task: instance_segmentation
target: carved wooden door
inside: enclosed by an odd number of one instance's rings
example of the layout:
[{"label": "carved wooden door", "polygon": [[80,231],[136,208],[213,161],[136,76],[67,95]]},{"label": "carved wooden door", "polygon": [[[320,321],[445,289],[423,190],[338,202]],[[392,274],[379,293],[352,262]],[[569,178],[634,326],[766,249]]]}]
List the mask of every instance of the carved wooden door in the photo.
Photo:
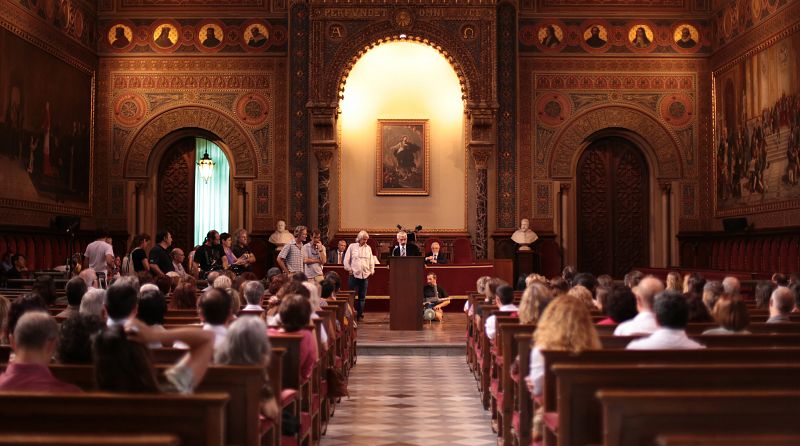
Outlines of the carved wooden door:
[{"label": "carved wooden door", "polygon": [[591,144],[584,152],[579,160],[577,173],[578,237],[578,269],[598,275],[607,273],[619,279],[636,266],[645,266],[649,264],[649,186],[647,165],[641,153],[635,146],[625,139],[613,137],[599,140]]},{"label": "carved wooden door", "polygon": [[[158,183],[157,214],[158,230],[169,230],[173,236],[173,246],[181,248],[187,253],[193,248],[194,214],[194,181],[195,159],[195,137],[181,139],[168,148],[160,163],[157,181]],[[151,234],[154,238],[156,234]]]}]

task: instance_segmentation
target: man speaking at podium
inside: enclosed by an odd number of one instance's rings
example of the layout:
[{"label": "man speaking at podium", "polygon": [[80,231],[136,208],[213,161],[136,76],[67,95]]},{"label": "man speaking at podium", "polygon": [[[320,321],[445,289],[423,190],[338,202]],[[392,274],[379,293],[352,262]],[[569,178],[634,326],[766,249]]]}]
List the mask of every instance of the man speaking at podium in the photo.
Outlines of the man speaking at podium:
[{"label": "man speaking at podium", "polygon": [[414,244],[408,244],[408,237],[406,231],[401,231],[397,233],[397,240],[398,244],[394,248],[391,255],[396,257],[411,256],[421,256],[421,252],[419,248]]}]

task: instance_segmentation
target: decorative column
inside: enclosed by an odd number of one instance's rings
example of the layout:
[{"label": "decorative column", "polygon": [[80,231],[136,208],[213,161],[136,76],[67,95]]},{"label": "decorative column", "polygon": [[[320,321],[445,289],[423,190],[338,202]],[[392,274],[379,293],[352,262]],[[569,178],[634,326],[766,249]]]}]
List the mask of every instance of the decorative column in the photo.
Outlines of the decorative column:
[{"label": "decorative column", "polygon": [[330,205],[330,168],[337,145],[336,136],[336,123],[337,117],[336,108],[323,104],[309,105],[309,112],[311,124],[311,148],[318,162],[318,195],[317,220],[323,243],[327,243],[330,236],[329,231]]},{"label": "decorative column", "polygon": [[329,194],[330,188],[330,170],[334,154],[333,150],[329,148],[317,148],[314,153],[316,157],[318,165],[317,173],[318,179],[318,228],[322,236],[323,243],[327,243],[329,236],[330,200]]},{"label": "decorative column", "polygon": [[488,162],[492,152],[491,150],[484,148],[472,148],[471,152],[476,171],[476,217],[475,240],[474,244],[476,259],[486,259],[488,255],[488,171]]},{"label": "decorative column", "polygon": [[569,241],[568,234],[569,236],[569,225],[566,217],[568,213],[568,195],[571,185],[570,183],[560,183],[560,207],[559,212],[560,234],[561,239],[560,243],[561,253],[561,268],[563,269],[564,265],[568,263],[566,259],[568,252],[567,248]]},{"label": "decorative column", "polygon": [[672,233],[671,224],[671,183],[669,182],[660,183],[660,188],[662,192],[662,214],[665,225],[663,232],[662,252],[664,253],[664,266],[669,267],[671,263],[671,231]]},{"label": "decorative column", "polygon": [[[238,201],[239,217],[239,227],[246,228],[248,224],[247,219],[247,198],[246,183],[241,181],[235,183],[235,187],[237,192]],[[248,229],[252,232],[252,227]]]},{"label": "decorative column", "polygon": [[135,184],[135,199],[136,207],[135,211],[136,231],[137,234],[144,232],[144,190],[147,184],[143,181],[137,181]]}]

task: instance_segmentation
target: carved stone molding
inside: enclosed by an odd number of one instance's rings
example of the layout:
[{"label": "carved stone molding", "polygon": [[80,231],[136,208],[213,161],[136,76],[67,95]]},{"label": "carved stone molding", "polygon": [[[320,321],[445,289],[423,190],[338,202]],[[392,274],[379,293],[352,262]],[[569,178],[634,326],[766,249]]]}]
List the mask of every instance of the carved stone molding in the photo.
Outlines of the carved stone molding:
[{"label": "carved stone molding", "polygon": [[[553,139],[550,148],[552,152],[549,158],[549,169],[551,178],[571,178],[579,153],[593,135],[605,129],[623,129],[633,133],[646,143],[642,149],[649,152],[656,162],[656,178],[682,178],[680,145],[676,137],[657,121],[655,117],[635,108],[617,105],[594,108],[585,113],[575,115]],[[544,147],[537,147],[537,150],[548,150]]]},{"label": "carved stone molding", "polygon": [[232,156],[233,173],[235,178],[251,178],[255,176],[257,165],[257,158],[255,146],[252,136],[237,124],[235,120],[218,110],[200,106],[187,106],[168,110],[150,119],[133,135],[129,144],[122,152],[126,154],[123,173],[125,178],[143,178],[147,176],[147,167],[152,153],[157,144],[163,138],[177,130],[187,128],[194,128],[204,130],[218,137]]}]

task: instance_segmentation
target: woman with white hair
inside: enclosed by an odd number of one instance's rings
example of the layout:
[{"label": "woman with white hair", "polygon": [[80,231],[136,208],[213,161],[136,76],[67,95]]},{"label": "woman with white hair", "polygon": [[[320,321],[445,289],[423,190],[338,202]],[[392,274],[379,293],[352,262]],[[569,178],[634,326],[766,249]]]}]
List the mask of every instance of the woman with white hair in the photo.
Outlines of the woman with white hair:
[{"label": "woman with white hair", "polygon": [[345,270],[349,272],[349,287],[358,294],[358,299],[356,303],[357,316],[358,320],[362,320],[364,311],[368,282],[368,278],[374,273],[375,261],[371,248],[368,244],[369,235],[366,230],[362,230],[357,235],[356,242],[349,245],[344,257],[343,265]]},{"label": "woman with white hair", "polygon": [[227,334],[224,340],[215,352],[214,363],[229,365],[261,365],[264,369],[263,380],[260,398],[260,412],[265,418],[277,419],[279,415],[278,405],[268,378],[267,369],[270,360],[271,348],[267,333],[267,328],[263,320],[257,317],[245,316],[236,320],[229,326]]},{"label": "woman with white hair", "polygon": [[79,310],[79,313],[83,315],[94,315],[99,317],[104,321],[106,320],[107,316],[105,308],[106,292],[104,289],[92,288],[87,291],[82,298]]}]

